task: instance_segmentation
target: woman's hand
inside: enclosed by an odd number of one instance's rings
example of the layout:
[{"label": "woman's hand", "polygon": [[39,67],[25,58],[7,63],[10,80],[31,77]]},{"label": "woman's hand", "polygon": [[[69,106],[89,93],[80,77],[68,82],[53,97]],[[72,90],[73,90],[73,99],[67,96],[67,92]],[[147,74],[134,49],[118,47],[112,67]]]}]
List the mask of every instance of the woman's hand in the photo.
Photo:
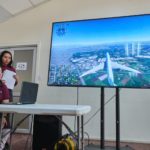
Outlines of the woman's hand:
[{"label": "woman's hand", "polygon": [[6,81],[4,80],[1,81],[3,82],[1,83],[6,84]]},{"label": "woman's hand", "polygon": [[15,85],[16,86],[18,84],[19,78],[17,75],[15,75],[12,77],[16,80]]},{"label": "woman's hand", "polygon": [[13,78],[16,80],[18,80],[18,76],[17,75],[13,75]]},{"label": "woman's hand", "polygon": [[2,101],[2,104],[6,104],[9,103],[9,99],[6,99]]}]

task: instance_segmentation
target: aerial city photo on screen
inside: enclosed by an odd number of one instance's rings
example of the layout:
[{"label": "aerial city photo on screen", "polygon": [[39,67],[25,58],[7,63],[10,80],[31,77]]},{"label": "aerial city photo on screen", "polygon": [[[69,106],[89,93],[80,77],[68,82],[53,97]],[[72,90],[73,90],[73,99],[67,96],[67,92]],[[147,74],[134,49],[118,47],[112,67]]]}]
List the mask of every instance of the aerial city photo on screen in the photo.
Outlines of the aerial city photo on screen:
[{"label": "aerial city photo on screen", "polygon": [[112,18],[89,20],[73,21],[63,22],[59,22],[53,23],[51,46],[50,59],[48,82],[49,85],[72,86],[87,86],[102,87],[100,86],[109,87],[129,87],[142,88],[140,87],[149,88],[150,86],[150,15],[140,15],[138,16],[120,17]]}]

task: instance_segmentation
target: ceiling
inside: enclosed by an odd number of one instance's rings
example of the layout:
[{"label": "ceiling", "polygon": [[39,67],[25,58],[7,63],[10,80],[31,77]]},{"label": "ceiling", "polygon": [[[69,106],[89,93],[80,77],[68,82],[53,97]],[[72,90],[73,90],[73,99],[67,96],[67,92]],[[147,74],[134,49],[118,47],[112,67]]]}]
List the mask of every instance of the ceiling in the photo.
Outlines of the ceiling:
[{"label": "ceiling", "polygon": [[0,0],[0,23],[4,22],[13,17],[20,14],[21,13],[25,11],[33,9],[37,6],[45,2],[49,1],[51,0]]}]

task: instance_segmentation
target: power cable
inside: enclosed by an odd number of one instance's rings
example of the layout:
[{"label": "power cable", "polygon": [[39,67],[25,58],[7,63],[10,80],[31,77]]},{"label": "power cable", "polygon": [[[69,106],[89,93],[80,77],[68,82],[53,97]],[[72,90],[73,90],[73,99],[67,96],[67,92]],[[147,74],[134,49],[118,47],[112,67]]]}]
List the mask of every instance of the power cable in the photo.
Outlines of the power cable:
[{"label": "power cable", "polygon": [[[84,126],[90,122],[97,114],[98,113],[101,111],[101,107],[99,108],[98,108],[96,112],[84,123]],[[108,104],[109,102],[115,98],[116,94],[114,95],[109,99],[108,98],[108,102],[107,100],[104,105]]]}]

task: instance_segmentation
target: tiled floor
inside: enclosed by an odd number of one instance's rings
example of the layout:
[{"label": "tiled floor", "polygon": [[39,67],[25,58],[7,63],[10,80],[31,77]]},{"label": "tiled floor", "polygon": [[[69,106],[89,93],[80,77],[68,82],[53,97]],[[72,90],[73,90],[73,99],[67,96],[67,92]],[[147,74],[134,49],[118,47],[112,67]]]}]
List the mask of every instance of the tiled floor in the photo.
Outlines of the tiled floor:
[{"label": "tiled floor", "polygon": [[[135,143],[128,143],[122,142],[120,148],[121,146],[121,150],[125,150],[123,149],[127,150],[125,149],[129,150],[127,149],[136,150],[150,150],[150,144]],[[107,150],[107,147],[115,147],[115,142],[105,142],[106,150]]]},{"label": "tiled floor", "polygon": [[31,146],[32,140],[31,136],[29,136],[25,134],[14,134],[12,137],[12,145],[11,143],[12,147],[11,145],[11,150],[32,150]]},{"label": "tiled floor", "polygon": [[[31,148],[31,136],[29,137],[28,146],[27,145],[26,149],[25,148],[26,140],[27,142],[28,135],[22,134],[15,134],[14,136],[13,134],[12,141],[12,148],[11,150],[33,150]],[[121,143],[121,146],[125,146],[127,145],[133,149],[134,150],[150,150],[150,144],[141,144],[137,143],[139,144],[135,143]],[[109,146],[113,146],[116,144],[113,142],[106,142],[105,145]]]}]

